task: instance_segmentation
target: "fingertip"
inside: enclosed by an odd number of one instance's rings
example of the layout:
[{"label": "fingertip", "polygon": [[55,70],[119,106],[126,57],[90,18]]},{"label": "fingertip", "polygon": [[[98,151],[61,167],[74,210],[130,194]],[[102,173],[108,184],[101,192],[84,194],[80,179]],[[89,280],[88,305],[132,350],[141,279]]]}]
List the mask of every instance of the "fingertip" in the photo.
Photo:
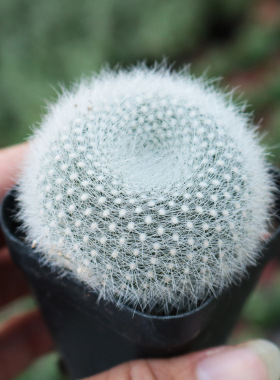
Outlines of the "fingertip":
[{"label": "fingertip", "polygon": [[197,363],[195,380],[233,380],[237,379],[244,380],[278,380],[280,377],[280,352],[277,346],[265,340],[256,340],[241,344],[235,347],[231,347],[221,352],[215,353],[211,356],[204,358]]},{"label": "fingertip", "polygon": [[0,201],[5,193],[10,187],[14,185],[17,179],[20,168],[23,158],[26,153],[28,147],[27,143],[21,144],[2,149],[0,151]]}]

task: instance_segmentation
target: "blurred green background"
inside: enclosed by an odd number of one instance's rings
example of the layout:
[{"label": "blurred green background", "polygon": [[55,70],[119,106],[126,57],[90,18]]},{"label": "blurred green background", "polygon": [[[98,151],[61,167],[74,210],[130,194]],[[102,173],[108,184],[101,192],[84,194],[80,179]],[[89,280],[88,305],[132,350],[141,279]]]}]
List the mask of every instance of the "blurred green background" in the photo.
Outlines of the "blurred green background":
[{"label": "blurred green background", "polygon": [[[191,72],[197,75],[220,78],[219,85],[224,89],[235,89],[234,96],[238,102],[246,100],[248,112],[253,112],[255,123],[259,124],[264,137],[263,141],[274,164],[280,162],[280,0],[99,0],[92,1],[56,0],[0,0],[0,147],[20,142],[30,135],[32,126],[39,122],[47,101],[54,101],[61,85],[69,86],[82,76],[88,76],[105,65],[114,66],[118,64],[126,67],[141,60],[150,65],[165,58],[176,67],[191,63]],[[260,336],[269,338],[280,344],[280,278],[273,264],[267,271],[261,285],[251,298],[233,337],[233,341]],[[41,380],[62,378],[57,369],[57,355],[53,354],[42,359],[20,376],[18,380],[38,379],[38,372]],[[30,307],[31,300],[17,303],[0,313],[2,324],[12,315]]]}]

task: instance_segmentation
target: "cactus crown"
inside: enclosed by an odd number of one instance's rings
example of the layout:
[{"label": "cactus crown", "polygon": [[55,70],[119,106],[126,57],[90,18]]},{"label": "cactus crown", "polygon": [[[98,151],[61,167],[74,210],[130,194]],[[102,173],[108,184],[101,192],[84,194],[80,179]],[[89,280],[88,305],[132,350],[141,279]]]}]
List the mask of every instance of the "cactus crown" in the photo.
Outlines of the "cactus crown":
[{"label": "cactus crown", "polygon": [[191,309],[211,295],[217,296],[224,288],[244,275],[247,266],[253,264],[258,256],[261,237],[266,231],[272,197],[270,179],[262,150],[258,144],[254,130],[247,128],[249,121],[230,100],[200,79],[194,79],[187,73],[172,73],[165,68],[151,69],[141,66],[128,71],[108,72],[81,83],[70,92],[64,92],[57,103],[52,106],[32,140],[29,155],[25,163],[19,189],[20,213],[29,241],[36,241],[37,249],[43,252],[45,263],[70,269],[72,274],[87,284],[103,298],[121,305],[125,304],[144,312],[169,314]]}]

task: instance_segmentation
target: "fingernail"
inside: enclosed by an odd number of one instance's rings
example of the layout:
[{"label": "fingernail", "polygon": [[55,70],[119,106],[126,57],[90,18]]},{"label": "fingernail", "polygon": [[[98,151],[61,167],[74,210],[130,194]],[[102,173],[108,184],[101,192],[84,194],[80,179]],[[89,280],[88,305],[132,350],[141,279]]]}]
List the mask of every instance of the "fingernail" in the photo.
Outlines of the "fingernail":
[{"label": "fingernail", "polygon": [[265,365],[268,374],[267,379],[270,380],[280,380],[280,351],[278,347],[274,344],[268,341],[264,340],[253,340],[240,345],[240,347],[246,347],[250,349],[256,353],[263,361]]},{"label": "fingernail", "polygon": [[210,355],[198,363],[196,371],[197,379],[200,380],[268,380],[279,380],[280,376],[280,350],[273,344],[263,340],[256,340],[241,345],[234,348],[230,348],[219,353]]}]

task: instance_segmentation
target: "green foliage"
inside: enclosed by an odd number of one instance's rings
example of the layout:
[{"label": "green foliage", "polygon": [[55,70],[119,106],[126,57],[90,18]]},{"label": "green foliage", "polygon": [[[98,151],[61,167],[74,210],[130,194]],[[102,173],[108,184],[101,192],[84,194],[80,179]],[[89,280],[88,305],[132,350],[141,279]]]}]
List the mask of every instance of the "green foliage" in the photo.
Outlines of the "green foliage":
[{"label": "green foliage", "polygon": [[243,313],[244,320],[250,321],[252,323],[262,328],[268,328],[270,329],[278,327],[279,328],[280,302],[280,274],[275,280],[273,288],[271,286],[263,287],[259,287],[257,291],[254,292],[246,306],[246,307]]},{"label": "green foliage", "polygon": [[49,1],[15,0],[17,1],[2,0],[0,4],[1,43],[0,58],[1,62],[0,73],[1,82],[0,93],[0,147],[20,141],[28,135],[30,126],[37,122],[45,104],[45,99],[49,100],[55,97],[54,88],[58,89],[58,82],[68,85],[83,74],[87,75],[97,70],[106,63],[112,64],[130,64],[144,59],[151,63],[168,56],[171,62],[176,61],[180,62],[193,61],[192,57],[206,45],[211,38],[215,40],[215,27],[217,20],[223,20],[223,25],[235,25],[239,19],[243,19],[245,12],[252,0],[240,1],[231,1],[215,0],[214,8],[203,0],[194,1],[190,0],[119,0],[99,0],[95,1],[85,0],[78,5],[74,0]]},{"label": "green foliage", "polygon": [[59,356],[55,353],[51,354],[47,355],[42,358],[38,360],[27,370],[19,376],[17,376],[15,380],[39,380],[37,379],[44,380],[65,380],[68,378],[64,375],[60,369],[59,362]]}]

